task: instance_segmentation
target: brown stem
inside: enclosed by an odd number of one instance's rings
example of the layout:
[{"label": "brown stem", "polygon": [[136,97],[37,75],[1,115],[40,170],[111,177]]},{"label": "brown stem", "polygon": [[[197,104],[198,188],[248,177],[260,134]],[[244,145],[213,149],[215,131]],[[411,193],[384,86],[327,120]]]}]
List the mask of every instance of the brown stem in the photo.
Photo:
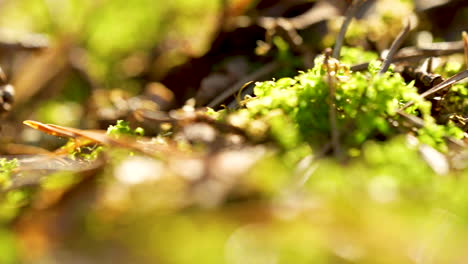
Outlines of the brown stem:
[{"label": "brown stem", "polygon": [[[461,72],[444,81],[430,89],[420,95],[421,99],[429,96],[449,87],[457,82],[458,82],[466,78],[468,78],[468,70],[465,70]],[[410,106],[414,104],[414,102],[410,101],[403,107],[399,110],[403,110]]]}]

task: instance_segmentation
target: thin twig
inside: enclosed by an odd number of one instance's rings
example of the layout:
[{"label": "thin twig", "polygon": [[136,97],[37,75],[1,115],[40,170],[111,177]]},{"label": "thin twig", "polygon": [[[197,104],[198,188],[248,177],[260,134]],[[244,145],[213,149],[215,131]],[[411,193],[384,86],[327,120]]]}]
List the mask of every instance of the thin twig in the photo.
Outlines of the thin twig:
[{"label": "thin twig", "polygon": [[388,69],[392,61],[392,59],[394,55],[397,51],[398,50],[410,31],[411,27],[410,21],[408,20],[404,28],[403,29],[396,38],[392,44],[388,53],[386,57],[383,62],[381,70],[380,69],[379,74],[381,74],[385,73]]},{"label": "thin twig", "polygon": [[[441,83],[428,90],[420,95],[421,99],[436,93],[451,86],[452,85],[466,78],[468,78],[468,70],[464,70]],[[410,106],[414,104],[414,102],[410,101],[403,107],[399,110],[403,110]]]},{"label": "thin twig", "polygon": [[419,117],[406,113],[402,110],[398,110],[397,113],[398,114],[403,117],[417,128],[419,129],[420,128],[424,127],[424,120]]},{"label": "thin twig", "polygon": [[351,5],[348,9],[345,16],[345,19],[342,25],[336,41],[335,45],[333,49],[333,57],[339,59],[340,55],[341,48],[343,44],[346,32],[352,20],[353,19],[362,3],[366,1],[367,0],[354,0]]},{"label": "thin twig", "polygon": [[246,83],[253,80],[257,80],[264,77],[265,76],[270,74],[275,71],[279,68],[281,64],[279,62],[275,61],[267,64],[261,68],[238,81],[233,85],[227,89],[222,93],[212,100],[207,106],[210,107],[214,107],[218,105],[228,98],[228,97],[232,95],[237,91]]},{"label": "thin twig", "polygon": [[336,90],[335,83],[333,79],[329,63],[329,59],[331,55],[331,50],[327,49],[325,52],[325,57],[324,64],[327,70],[327,78],[329,89],[329,120],[331,132],[331,141],[334,153],[336,158],[341,158],[341,150],[339,140],[340,134],[337,125],[336,111],[335,100]]}]

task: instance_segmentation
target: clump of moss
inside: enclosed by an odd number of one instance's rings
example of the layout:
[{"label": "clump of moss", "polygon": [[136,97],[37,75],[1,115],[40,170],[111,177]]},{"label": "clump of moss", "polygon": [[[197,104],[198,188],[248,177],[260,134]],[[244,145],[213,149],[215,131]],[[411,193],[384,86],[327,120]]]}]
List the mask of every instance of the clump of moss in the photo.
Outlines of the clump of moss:
[{"label": "clump of moss", "polygon": [[[379,75],[380,62],[376,61],[371,63],[367,72],[351,72],[348,65],[333,59],[329,63],[331,70],[327,74],[327,68],[324,64],[324,56],[318,56],[315,61],[315,67],[292,78],[284,78],[274,81],[258,82],[254,89],[255,97],[248,98],[243,102],[244,108],[229,114],[226,118],[232,124],[243,128],[256,137],[266,134],[272,138],[285,149],[292,149],[306,142],[313,146],[321,145],[329,140],[331,132],[329,116],[329,74],[336,89],[335,100],[338,129],[341,135],[341,142],[346,149],[358,148],[366,141],[372,139],[384,139],[405,132],[411,131],[420,136],[421,141],[439,149],[444,150],[444,138],[449,136],[462,137],[462,131],[453,126],[444,126],[436,124],[431,114],[431,103],[420,97],[412,82],[407,84],[399,74],[391,71]],[[409,122],[397,112],[409,101],[415,102],[413,106],[405,110],[407,114],[418,116],[425,122],[422,128],[405,124]]]},{"label": "clump of moss", "polygon": [[108,127],[107,132],[108,135],[112,135],[118,137],[121,135],[139,136],[143,136],[144,132],[143,128],[139,127],[135,128],[134,130],[130,128],[129,124],[130,123],[123,120],[117,120],[116,125],[112,125]]}]

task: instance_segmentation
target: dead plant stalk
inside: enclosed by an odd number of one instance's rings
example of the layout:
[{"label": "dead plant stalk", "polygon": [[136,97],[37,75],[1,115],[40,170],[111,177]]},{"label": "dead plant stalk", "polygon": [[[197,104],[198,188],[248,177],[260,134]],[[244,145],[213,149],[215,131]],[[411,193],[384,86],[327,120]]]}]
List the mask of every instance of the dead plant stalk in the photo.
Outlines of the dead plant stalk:
[{"label": "dead plant stalk", "polygon": [[332,75],[336,74],[330,68],[329,61],[331,54],[331,50],[327,49],[325,52],[325,59],[324,63],[327,71],[327,80],[329,88],[329,119],[331,134],[331,141],[333,149],[334,154],[337,158],[341,157],[341,149],[339,141],[340,134],[338,129],[337,122],[337,118],[335,100],[336,88],[333,76]]}]

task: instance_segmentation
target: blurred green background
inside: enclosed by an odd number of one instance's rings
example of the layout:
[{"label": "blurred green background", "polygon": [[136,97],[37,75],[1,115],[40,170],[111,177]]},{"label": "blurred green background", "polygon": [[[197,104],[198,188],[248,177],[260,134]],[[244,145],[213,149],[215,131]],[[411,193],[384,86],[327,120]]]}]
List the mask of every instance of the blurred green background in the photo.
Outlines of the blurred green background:
[{"label": "blurred green background", "polygon": [[[142,161],[137,154],[111,149],[109,164],[90,177],[66,172],[59,172],[39,181],[39,186],[0,193],[0,263],[34,263],[45,264],[74,263],[160,263],[176,264],[195,263],[259,264],[308,263],[360,264],[427,263],[468,263],[468,206],[466,152],[458,165],[459,169],[445,175],[436,174],[412,144],[411,138],[398,137],[388,142],[369,142],[364,145],[359,157],[346,164],[327,158],[319,160],[301,171],[287,160],[295,159],[267,149],[255,150],[264,154],[253,167],[231,182],[224,177],[197,181],[175,176],[156,159]],[[209,51],[211,42],[219,29],[219,22],[223,14],[222,4],[253,6],[260,1],[173,0],[4,0],[0,2],[0,42],[22,45],[48,45],[46,50],[17,49],[0,53],[0,62],[10,80],[17,88],[17,106],[4,123],[2,140],[57,147],[63,144],[32,130],[16,131],[24,119],[35,119],[46,123],[85,128],[104,127],[89,120],[102,109],[144,92],[148,81],[158,80],[174,67]],[[149,166],[153,173],[162,176],[153,182],[129,182],[116,176],[127,162],[137,162],[134,168]],[[193,169],[193,160],[181,160],[175,165],[180,171]],[[411,13],[414,6],[410,1],[387,1],[404,6],[403,14]],[[351,33],[350,42],[358,43],[361,32],[357,26]],[[328,36],[313,45],[322,46],[333,42],[333,37]],[[240,150],[236,155],[242,161],[254,159]],[[241,167],[236,159],[227,159],[228,168]],[[0,171],[1,184],[5,182],[6,171]],[[384,41],[380,46],[386,46],[393,35]],[[386,17],[391,23],[400,18]],[[296,1],[278,1],[288,5]],[[390,28],[397,35],[399,27]]]}]

